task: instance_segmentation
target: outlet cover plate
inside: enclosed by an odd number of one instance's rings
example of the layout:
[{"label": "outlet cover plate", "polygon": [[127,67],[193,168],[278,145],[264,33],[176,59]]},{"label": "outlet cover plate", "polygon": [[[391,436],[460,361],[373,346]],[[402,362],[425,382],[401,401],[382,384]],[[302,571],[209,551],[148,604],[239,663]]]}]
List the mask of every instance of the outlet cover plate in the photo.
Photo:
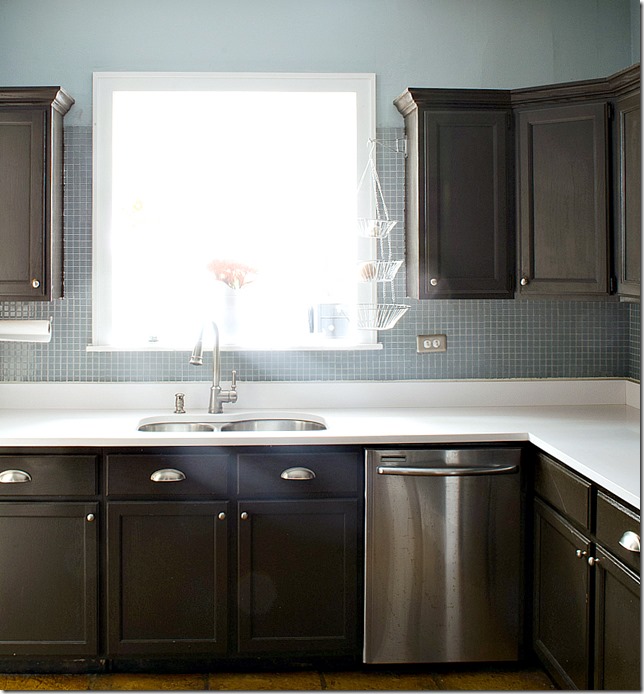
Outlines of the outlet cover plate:
[{"label": "outlet cover plate", "polygon": [[439,334],[435,335],[417,335],[417,353],[426,353],[447,352],[447,339],[445,334]]}]

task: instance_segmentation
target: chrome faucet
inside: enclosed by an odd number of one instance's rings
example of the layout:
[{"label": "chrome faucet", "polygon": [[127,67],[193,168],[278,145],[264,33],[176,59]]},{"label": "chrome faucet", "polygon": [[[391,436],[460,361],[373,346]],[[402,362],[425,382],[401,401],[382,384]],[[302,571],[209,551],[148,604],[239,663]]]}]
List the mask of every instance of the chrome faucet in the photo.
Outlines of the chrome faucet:
[{"label": "chrome faucet", "polygon": [[[222,390],[220,383],[220,350],[219,329],[215,322],[211,322],[214,336],[213,353],[213,383],[210,390],[210,398],[209,402],[208,413],[214,414],[223,413],[222,403],[235,403],[237,400],[236,383],[236,371],[232,370],[231,389],[226,391]],[[205,325],[201,331],[197,342],[193,350],[189,363],[200,367],[203,363],[202,352],[203,354],[203,346],[202,342]]]}]

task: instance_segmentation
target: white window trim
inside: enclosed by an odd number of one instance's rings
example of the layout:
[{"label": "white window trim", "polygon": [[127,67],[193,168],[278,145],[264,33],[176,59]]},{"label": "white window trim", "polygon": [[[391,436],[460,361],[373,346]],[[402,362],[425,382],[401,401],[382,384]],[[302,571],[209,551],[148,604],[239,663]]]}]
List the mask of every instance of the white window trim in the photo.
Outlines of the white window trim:
[{"label": "white window trim", "polygon": [[[315,91],[315,80],[324,85],[324,90],[357,92],[359,101],[368,106],[369,118],[358,120],[358,142],[364,142],[364,148],[358,148],[357,172],[365,171],[368,161],[368,143],[376,138],[376,114],[375,73],[227,73],[193,72],[94,72],[93,77],[93,197],[92,298],[92,344],[87,347],[87,351],[181,351],[172,348],[155,346],[117,347],[110,345],[108,327],[111,323],[110,287],[102,279],[111,276],[111,255],[109,247],[111,176],[111,109],[112,92],[116,90],[184,90],[197,91],[215,88],[233,92],[240,89],[275,90],[280,89],[280,77],[291,91],[300,79],[303,91]],[[298,350],[318,351],[381,349],[383,345],[377,344],[377,331],[362,330],[359,341],[352,343],[330,340],[316,346],[295,346],[274,348],[278,351]],[[373,216],[374,202],[371,198],[370,186],[360,186],[358,202],[359,216],[366,217]],[[365,283],[360,301],[376,303],[377,291],[375,283]],[[222,345],[222,349],[248,351],[248,348]],[[271,351],[270,347],[260,347],[257,351]],[[102,114],[99,124],[96,117],[98,113]],[[97,156],[99,151],[101,155],[100,167]],[[98,316],[106,317],[99,322]],[[244,87],[238,85],[243,79]]]}]

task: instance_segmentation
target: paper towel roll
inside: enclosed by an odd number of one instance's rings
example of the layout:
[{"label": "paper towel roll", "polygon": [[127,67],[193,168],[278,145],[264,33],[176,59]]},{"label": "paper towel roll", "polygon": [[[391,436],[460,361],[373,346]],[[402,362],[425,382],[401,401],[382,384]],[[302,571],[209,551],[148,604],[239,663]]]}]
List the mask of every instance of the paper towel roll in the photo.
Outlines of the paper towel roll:
[{"label": "paper towel roll", "polygon": [[51,321],[47,320],[0,320],[0,341],[14,341],[27,342],[48,343],[51,339]]}]

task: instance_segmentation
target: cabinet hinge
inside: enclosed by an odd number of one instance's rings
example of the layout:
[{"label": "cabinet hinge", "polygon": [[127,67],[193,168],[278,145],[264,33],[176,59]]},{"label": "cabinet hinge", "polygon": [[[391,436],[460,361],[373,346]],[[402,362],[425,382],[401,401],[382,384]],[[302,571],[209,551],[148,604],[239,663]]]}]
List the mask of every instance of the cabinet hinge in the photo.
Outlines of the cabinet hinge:
[{"label": "cabinet hinge", "polygon": [[615,276],[611,276],[609,282],[609,293],[611,294],[615,294],[617,290],[617,282]]}]

